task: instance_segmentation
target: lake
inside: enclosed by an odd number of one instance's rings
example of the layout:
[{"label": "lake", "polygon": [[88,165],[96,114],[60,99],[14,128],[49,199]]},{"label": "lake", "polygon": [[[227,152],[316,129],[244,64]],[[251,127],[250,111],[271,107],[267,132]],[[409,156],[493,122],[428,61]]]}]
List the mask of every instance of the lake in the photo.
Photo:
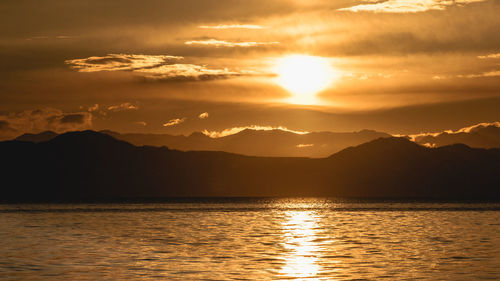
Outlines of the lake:
[{"label": "lake", "polygon": [[0,280],[245,280],[489,280],[500,279],[500,203],[416,202],[361,202],[319,198],[300,199],[228,199],[172,200],[160,203],[40,204],[0,205]]}]

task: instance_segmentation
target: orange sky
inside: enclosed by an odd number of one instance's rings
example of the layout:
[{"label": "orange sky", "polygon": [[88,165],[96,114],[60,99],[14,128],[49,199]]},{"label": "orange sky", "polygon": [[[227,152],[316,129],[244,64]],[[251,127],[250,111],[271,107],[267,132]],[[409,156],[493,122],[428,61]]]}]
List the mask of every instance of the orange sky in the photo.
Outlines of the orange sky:
[{"label": "orange sky", "polygon": [[[0,138],[49,129],[60,132],[77,129],[108,129],[124,132],[144,132],[188,134],[194,131],[220,131],[228,128],[250,126],[280,126],[299,131],[350,131],[368,129],[405,134],[461,128],[477,123],[500,121],[500,37],[496,36],[500,27],[500,2],[492,0],[425,0],[351,1],[203,0],[99,1],[48,0],[43,2],[4,0],[0,2],[0,116]],[[328,69],[319,71],[314,64],[295,64],[283,59],[291,56],[311,58]],[[291,69],[291,78],[279,80]],[[309,87],[321,82],[321,87]]]}]

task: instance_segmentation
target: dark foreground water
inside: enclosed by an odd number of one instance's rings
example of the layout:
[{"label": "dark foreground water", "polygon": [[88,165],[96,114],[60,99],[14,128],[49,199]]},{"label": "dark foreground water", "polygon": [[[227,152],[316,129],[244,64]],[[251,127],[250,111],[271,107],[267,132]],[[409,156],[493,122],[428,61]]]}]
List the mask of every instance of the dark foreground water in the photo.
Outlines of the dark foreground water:
[{"label": "dark foreground water", "polygon": [[500,204],[488,203],[344,203],[323,199],[268,199],[264,200],[239,200],[176,202],[153,204],[0,205],[0,280],[6,280],[233,280],[463,280],[500,279]]}]

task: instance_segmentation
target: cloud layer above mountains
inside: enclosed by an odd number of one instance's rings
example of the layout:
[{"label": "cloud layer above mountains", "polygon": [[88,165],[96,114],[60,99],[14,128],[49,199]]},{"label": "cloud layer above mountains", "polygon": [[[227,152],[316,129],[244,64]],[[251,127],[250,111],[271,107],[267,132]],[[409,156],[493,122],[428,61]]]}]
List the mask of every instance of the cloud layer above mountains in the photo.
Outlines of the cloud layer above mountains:
[{"label": "cloud layer above mountains", "polygon": [[[300,131],[353,131],[368,128],[392,133],[411,134],[457,128],[480,122],[500,120],[500,36],[495,36],[500,28],[500,2],[495,0],[383,0],[379,1],[345,0],[332,1],[320,0],[303,1],[291,0],[151,0],[146,4],[134,0],[112,1],[90,0],[84,2],[53,0],[44,1],[44,9],[36,0],[16,1],[0,1],[0,11],[5,11],[0,18],[0,114],[7,115],[37,108],[56,108],[67,114],[82,111],[92,114],[92,124],[99,129],[142,132],[162,132],[182,134],[205,130],[213,132],[255,124],[285,127]],[[290,102],[296,93],[279,83],[277,65],[281,60],[297,55],[318,57],[332,68],[331,83],[320,91],[311,94],[318,103],[313,105],[297,105]],[[185,121],[174,126],[164,126],[168,121],[186,117]],[[8,131],[17,130],[7,119],[0,126]],[[302,83],[306,75],[299,75],[291,82]],[[210,118],[197,118],[202,112],[210,112]],[[139,108],[123,107],[109,108],[127,103]]]},{"label": "cloud layer above mountains", "polygon": [[27,132],[34,133],[38,133],[44,131],[53,131],[59,133],[78,130],[88,129],[92,127],[92,115],[87,112],[83,112],[65,113],[58,109],[50,108],[41,108],[43,109],[29,110],[21,112],[4,115],[0,115],[0,140],[10,139]]}]

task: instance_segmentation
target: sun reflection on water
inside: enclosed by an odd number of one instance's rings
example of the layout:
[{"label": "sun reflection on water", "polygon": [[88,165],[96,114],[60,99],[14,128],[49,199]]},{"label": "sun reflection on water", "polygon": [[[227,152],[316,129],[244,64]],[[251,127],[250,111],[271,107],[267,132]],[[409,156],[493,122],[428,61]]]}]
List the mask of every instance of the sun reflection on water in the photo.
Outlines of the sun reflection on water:
[{"label": "sun reflection on water", "polygon": [[317,254],[321,251],[321,247],[316,242],[318,228],[317,224],[318,216],[312,211],[288,211],[285,215],[286,219],[282,223],[284,235],[284,247],[287,252],[285,259],[285,264],[281,269],[280,273],[284,275],[295,279],[302,278],[309,280],[320,280],[315,277],[321,270],[318,260]]}]

